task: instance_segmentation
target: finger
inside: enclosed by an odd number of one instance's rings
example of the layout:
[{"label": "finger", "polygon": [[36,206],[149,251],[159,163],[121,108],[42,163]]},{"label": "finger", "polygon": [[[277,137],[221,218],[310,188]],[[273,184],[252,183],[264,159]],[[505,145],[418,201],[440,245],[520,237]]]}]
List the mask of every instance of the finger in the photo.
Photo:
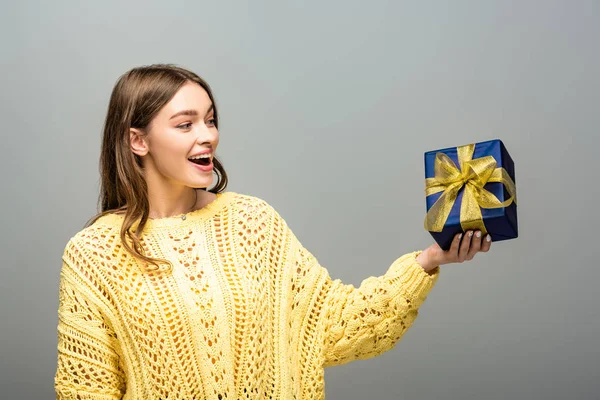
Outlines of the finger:
[{"label": "finger", "polygon": [[463,233],[459,233],[455,235],[455,236],[448,251],[450,258],[452,262],[456,261],[458,257],[459,248],[461,240]]},{"label": "finger", "polygon": [[466,258],[466,260],[472,260],[481,247],[482,238],[481,231],[477,230],[474,234],[471,241],[471,245],[468,251]]},{"label": "finger", "polygon": [[483,252],[488,252],[491,246],[491,236],[488,234],[482,239],[482,243],[480,251]]},{"label": "finger", "polygon": [[461,243],[458,255],[458,262],[463,262],[466,258],[468,251],[470,247],[471,241],[473,235],[473,231],[467,231],[464,236]]}]

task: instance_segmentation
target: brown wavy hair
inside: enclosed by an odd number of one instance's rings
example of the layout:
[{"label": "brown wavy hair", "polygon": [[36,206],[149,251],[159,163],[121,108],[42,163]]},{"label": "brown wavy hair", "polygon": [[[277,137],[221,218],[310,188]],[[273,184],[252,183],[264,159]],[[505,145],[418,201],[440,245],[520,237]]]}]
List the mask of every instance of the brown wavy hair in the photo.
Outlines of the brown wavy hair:
[{"label": "brown wavy hair", "polygon": [[[104,125],[99,167],[101,178],[101,184],[98,205],[101,211],[86,223],[86,227],[92,225],[96,220],[109,213],[125,213],[120,233],[121,242],[126,250],[143,263],[148,270],[157,270],[161,262],[167,263],[170,270],[173,264],[169,261],[146,256],[141,240],[142,231],[149,218],[149,204],[147,183],[144,176],[141,157],[132,152],[130,146],[130,129],[135,128],[147,133],[147,129],[155,116],[174,96],[182,86],[188,82],[194,82],[200,85],[207,93],[213,104],[215,124],[218,130],[218,113],[213,94],[207,82],[191,71],[172,64],[153,64],[132,69],[121,76],[116,83],[111,95]],[[213,160],[217,183],[208,191],[216,194],[225,191],[228,180],[224,167],[216,156]],[[136,221],[140,222],[133,233],[132,228]]]}]

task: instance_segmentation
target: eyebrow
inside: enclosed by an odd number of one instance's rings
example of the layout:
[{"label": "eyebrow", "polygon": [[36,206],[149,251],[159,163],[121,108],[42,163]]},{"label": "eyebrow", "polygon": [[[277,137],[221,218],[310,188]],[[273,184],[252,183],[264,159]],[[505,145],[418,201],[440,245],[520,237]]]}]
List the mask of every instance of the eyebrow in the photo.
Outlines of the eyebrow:
[{"label": "eyebrow", "polygon": [[[170,120],[182,115],[191,116],[197,116],[198,114],[197,110],[189,109],[187,110],[183,110],[176,113],[170,117]],[[207,111],[206,114],[209,114],[214,108],[214,104],[211,104],[211,105]]]}]

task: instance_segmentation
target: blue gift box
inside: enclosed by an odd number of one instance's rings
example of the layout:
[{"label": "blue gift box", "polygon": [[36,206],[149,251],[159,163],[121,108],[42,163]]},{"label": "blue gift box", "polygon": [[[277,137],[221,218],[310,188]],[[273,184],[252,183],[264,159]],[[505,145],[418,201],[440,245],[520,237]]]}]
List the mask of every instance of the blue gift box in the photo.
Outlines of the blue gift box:
[{"label": "blue gift box", "polygon": [[[499,208],[480,208],[482,220],[486,230],[491,236],[493,242],[515,238],[518,236],[517,215],[517,209],[516,198],[510,205]],[[474,160],[491,155],[496,161],[496,168],[503,168],[511,179],[515,183],[514,163],[501,140],[495,139],[474,144],[472,159]],[[455,235],[464,231],[460,218],[461,206],[466,187],[462,186],[441,231],[437,232],[429,230],[430,234],[443,250],[448,250]],[[453,161],[457,169],[461,172],[461,167],[459,163],[459,152],[457,147],[453,147],[427,152],[424,155],[426,178],[435,178],[436,153],[444,153]],[[511,195],[503,182],[488,182],[482,187],[495,195],[500,202],[510,199]],[[428,212],[444,192],[439,192],[426,196],[426,204]]]}]

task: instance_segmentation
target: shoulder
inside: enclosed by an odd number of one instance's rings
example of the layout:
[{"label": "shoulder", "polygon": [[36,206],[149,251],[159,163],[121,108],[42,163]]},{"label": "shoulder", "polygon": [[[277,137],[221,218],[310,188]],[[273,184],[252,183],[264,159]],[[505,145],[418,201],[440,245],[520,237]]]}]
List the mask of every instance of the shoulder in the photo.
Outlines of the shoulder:
[{"label": "shoulder", "polygon": [[288,229],[288,223],[282,216],[275,207],[264,199],[256,196],[236,193],[231,205],[234,218],[240,219],[233,223],[243,230],[247,230],[250,225],[259,230],[263,229],[280,231]]},{"label": "shoulder", "polygon": [[259,197],[246,194],[242,194],[236,193],[231,204],[231,209],[234,219],[238,219],[233,223],[243,229],[252,226],[262,229],[271,229],[276,226],[287,226],[286,222],[274,206],[264,199]]},{"label": "shoulder", "polygon": [[231,203],[233,209],[243,214],[251,215],[272,214],[274,211],[273,207],[265,200],[259,197],[247,194],[235,193]]},{"label": "shoulder", "polygon": [[107,215],[99,218],[90,225],[75,233],[67,242],[64,249],[64,256],[68,256],[74,261],[90,261],[91,258],[101,257],[106,254],[110,254],[115,246],[120,242],[120,226],[118,223],[118,219],[111,215]]}]

